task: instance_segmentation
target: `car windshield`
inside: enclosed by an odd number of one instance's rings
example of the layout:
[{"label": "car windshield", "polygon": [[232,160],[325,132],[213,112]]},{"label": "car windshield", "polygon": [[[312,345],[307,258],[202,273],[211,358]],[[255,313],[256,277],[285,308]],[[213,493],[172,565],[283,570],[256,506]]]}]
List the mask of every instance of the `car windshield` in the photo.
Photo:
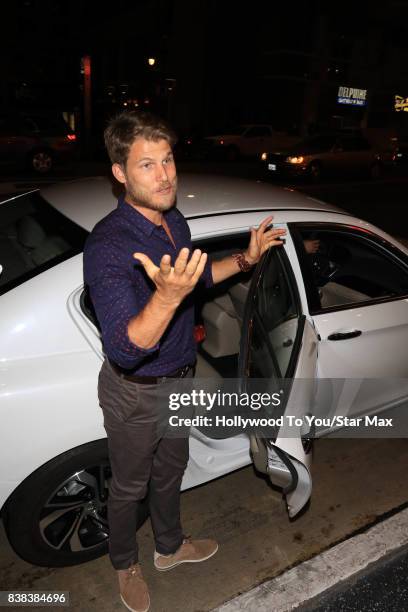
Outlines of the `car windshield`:
[{"label": "car windshield", "polygon": [[326,135],[322,136],[317,136],[308,138],[298,143],[292,149],[298,151],[315,153],[313,152],[322,152],[327,151],[331,149],[335,143],[336,137]]},{"label": "car windshield", "polygon": [[42,198],[38,192],[33,192],[4,202],[0,206],[0,295],[6,292],[47,269],[61,262],[82,251],[88,232],[60,213]]}]

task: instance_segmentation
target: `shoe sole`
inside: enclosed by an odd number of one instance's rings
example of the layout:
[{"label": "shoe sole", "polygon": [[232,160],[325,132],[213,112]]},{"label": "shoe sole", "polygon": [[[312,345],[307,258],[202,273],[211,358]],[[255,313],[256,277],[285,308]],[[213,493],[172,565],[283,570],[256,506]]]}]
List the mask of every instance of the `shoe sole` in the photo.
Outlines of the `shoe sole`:
[{"label": "shoe sole", "polygon": [[219,546],[218,548],[218,544],[216,548],[211,554],[203,558],[197,559],[191,559],[181,560],[176,562],[171,565],[164,568],[160,567],[157,566],[155,562],[154,563],[155,568],[159,571],[167,571],[172,569],[183,563],[198,563],[207,560],[213,556],[217,553]]},{"label": "shoe sole", "polygon": [[145,609],[141,610],[136,610],[133,608],[132,608],[127,604],[122,595],[120,595],[120,598],[124,606],[131,612],[148,612],[148,611],[150,607],[150,600],[148,605]]}]

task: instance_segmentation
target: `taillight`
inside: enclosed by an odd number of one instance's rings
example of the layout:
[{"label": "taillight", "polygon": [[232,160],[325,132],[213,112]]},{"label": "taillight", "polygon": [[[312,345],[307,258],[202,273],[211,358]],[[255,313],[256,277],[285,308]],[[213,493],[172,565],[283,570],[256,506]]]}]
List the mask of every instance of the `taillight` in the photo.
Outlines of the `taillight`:
[{"label": "taillight", "polygon": [[76,134],[68,134],[67,137],[68,140],[71,141],[75,141],[77,138]]}]

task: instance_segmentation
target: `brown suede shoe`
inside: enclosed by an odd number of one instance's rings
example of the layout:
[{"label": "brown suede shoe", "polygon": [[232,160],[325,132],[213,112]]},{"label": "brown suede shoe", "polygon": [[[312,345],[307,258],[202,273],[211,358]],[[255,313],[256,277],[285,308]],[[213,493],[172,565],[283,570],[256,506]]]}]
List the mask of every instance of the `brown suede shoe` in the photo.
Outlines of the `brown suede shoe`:
[{"label": "brown suede shoe", "polygon": [[147,585],[143,578],[142,572],[139,564],[135,564],[125,570],[119,570],[117,571],[119,582],[121,600],[128,610],[132,612],[147,612],[150,606],[150,599]]},{"label": "brown suede shoe", "polygon": [[168,555],[163,555],[155,551],[154,556],[154,564],[157,570],[162,571],[168,570],[182,563],[194,563],[204,561],[213,556],[218,551],[218,545],[216,541],[208,539],[200,540],[193,540],[189,537],[184,539],[183,543],[175,553]]}]

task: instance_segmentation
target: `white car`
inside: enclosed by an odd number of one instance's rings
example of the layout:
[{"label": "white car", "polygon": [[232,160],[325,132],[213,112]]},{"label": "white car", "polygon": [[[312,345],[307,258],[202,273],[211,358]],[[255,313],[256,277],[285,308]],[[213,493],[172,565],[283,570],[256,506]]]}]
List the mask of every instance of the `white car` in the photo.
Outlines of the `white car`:
[{"label": "white car", "polygon": [[[316,390],[311,381],[338,379],[382,379],[373,392],[355,385],[344,399],[349,415],[374,414],[402,403],[408,396],[408,250],[395,239],[375,227],[336,208],[293,191],[266,184],[228,178],[187,175],[180,179],[177,205],[188,220],[194,242],[217,258],[248,245],[248,228],[259,223],[268,213],[274,214],[274,225],[288,229],[284,245],[270,250],[252,273],[238,275],[200,295],[199,316],[207,335],[200,345],[196,377],[218,380],[240,376],[246,385],[253,377],[266,381],[307,379],[308,383],[299,387],[293,384],[282,406],[285,414],[316,414]],[[58,566],[81,563],[106,553],[108,534],[106,504],[110,471],[102,412],[97,401],[97,378],[104,356],[99,332],[82,279],[82,247],[94,224],[116,206],[117,188],[105,178],[93,178],[50,187],[13,198],[0,205],[0,347],[1,442],[0,447],[0,505],[9,540],[17,553],[32,564]],[[285,494],[291,517],[303,509],[311,494],[311,433],[299,427],[290,433],[283,425],[271,439],[243,432],[227,438],[209,437],[205,428],[192,428],[189,464],[183,482],[184,490],[250,464],[252,460]],[[320,240],[318,253],[307,254],[307,240]],[[320,430],[326,434],[336,428],[335,423]]]}]

